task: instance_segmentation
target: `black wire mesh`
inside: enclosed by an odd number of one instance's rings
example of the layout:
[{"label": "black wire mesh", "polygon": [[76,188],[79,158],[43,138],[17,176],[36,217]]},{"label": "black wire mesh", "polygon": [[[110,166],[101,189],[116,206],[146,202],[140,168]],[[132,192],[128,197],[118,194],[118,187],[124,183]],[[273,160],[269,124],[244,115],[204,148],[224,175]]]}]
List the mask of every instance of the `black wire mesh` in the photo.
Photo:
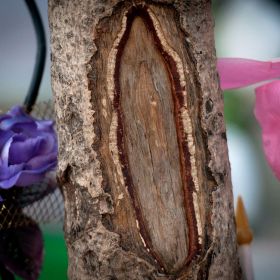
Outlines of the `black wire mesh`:
[{"label": "black wire mesh", "polygon": [[[46,190],[41,190],[42,195],[37,200],[30,204],[26,205],[23,209],[23,213],[30,217],[34,220],[39,224],[55,223],[60,224],[63,222],[64,212],[64,206],[63,197],[59,187],[56,184],[53,178],[45,178],[48,179],[40,184],[40,188],[46,188]],[[34,198],[34,193],[30,193],[29,196]]]},{"label": "black wire mesh", "polygon": [[[33,203],[28,205],[23,209],[25,214],[31,217],[40,224],[43,224],[51,222],[54,223],[62,223],[64,218],[64,206],[63,197],[60,189],[58,185],[56,180],[56,176],[55,172],[50,172],[40,184],[40,188],[44,195]],[[33,108],[31,115],[37,119],[48,120],[54,120],[55,118],[54,106],[51,100],[39,103],[35,106]]]}]

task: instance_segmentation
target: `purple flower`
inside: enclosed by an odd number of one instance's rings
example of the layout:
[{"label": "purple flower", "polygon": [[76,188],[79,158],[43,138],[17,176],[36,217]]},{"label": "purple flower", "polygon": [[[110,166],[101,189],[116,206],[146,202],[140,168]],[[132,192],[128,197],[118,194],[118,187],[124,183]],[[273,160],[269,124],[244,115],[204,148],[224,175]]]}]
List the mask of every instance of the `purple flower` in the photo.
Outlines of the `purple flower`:
[{"label": "purple flower", "polygon": [[0,116],[0,188],[4,189],[8,189],[14,186],[26,186],[38,182],[44,177],[45,173],[55,168],[57,161],[57,141],[55,132],[53,126],[53,121],[45,120],[38,120],[26,114],[21,107],[15,106],[8,112]]}]

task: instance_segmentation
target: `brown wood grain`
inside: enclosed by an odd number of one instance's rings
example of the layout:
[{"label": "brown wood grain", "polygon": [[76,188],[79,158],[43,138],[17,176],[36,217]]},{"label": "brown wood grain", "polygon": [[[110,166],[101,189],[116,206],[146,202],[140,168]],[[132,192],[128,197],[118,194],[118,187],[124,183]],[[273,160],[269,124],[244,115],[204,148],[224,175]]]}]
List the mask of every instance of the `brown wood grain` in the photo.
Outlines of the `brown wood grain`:
[{"label": "brown wood grain", "polygon": [[129,36],[121,60],[120,72],[121,96],[121,106],[123,117],[125,148],[129,162],[129,168],[133,182],[134,191],[140,205],[140,210],[154,249],[168,267],[175,271],[183,265],[188,255],[188,230],[184,205],[184,195],[183,191],[177,135],[174,117],[174,103],[172,99],[172,83],[170,79],[166,63],[156,47],[153,36],[140,17],[136,17],[133,22]]}]

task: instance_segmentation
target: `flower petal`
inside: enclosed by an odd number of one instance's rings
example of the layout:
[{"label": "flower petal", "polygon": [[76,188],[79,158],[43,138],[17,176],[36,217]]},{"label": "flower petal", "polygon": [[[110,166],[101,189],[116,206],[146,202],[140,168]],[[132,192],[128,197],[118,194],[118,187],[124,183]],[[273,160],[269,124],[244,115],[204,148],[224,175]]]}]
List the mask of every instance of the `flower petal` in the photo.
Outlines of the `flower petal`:
[{"label": "flower petal", "polygon": [[41,121],[36,121],[37,129],[41,131],[50,132],[52,133],[53,132],[53,128],[54,122],[50,120],[39,120]]},{"label": "flower petal", "polygon": [[256,89],[256,96],[255,115],[262,129],[262,136],[263,144],[265,155],[270,166],[278,179],[280,180],[280,149],[279,151],[280,143],[280,81],[277,80],[261,86]]},{"label": "flower petal", "polygon": [[55,163],[56,166],[57,160],[57,153],[55,152],[53,152],[46,155],[44,155],[38,156],[33,158],[27,163],[28,169],[37,170],[45,169],[45,166],[51,164],[51,163]]},{"label": "flower petal", "polygon": [[21,106],[17,105],[16,105],[12,107],[11,108],[11,109],[6,113],[12,117],[27,115]]},{"label": "flower petal", "polygon": [[55,152],[57,153],[57,141],[54,131],[53,133],[49,133],[41,132],[40,135],[44,140],[45,141],[41,141],[40,145],[38,148],[38,153],[35,155],[41,155],[50,153]]},{"label": "flower petal", "polygon": [[263,81],[270,80],[275,78],[280,77],[280,61],[271,62],[271,61],[266,62],[248,59],[236,58],[220,58],[217,63],[217,67],[220,77],[220,82],[222,90],[238,88],[243,87]]},{"label": "flower petal", "polygon": [[8,165],[9,153],[11,145],[13,141],[13,137],[12,137],[7,140],[7,141],[3,146],[1,152],[1,165],[9,166]]},{"label": "flower petal", "polygon": [[18,164],[23,162],[27,162],[32,158],[35,156],[39,155],[46,149],[45,146],[49,143],[45,143],[48,141],[43,137],[39,136],[35,138],[21,139],[23,138],[18,136],[14,136],[14,140],[10,148],[9,153],[9,164]]},{"label": "flower petal", "polygon": [[5,145],[5,143],[15,134],[11,131],[4,131],[0,129],[0,155],[3,148]]},{"label": "flower petal", "polygon": [[19,164],[15,165],[12,165],[8,166],[2,165],[0,171],[0,188],[7,189],[9,189],[10,188],[16,184],[21,174],[21,172],[24,166],[24,164]]},{"label": "flower petal", "polygon": [[25,169],[20,171],[16,182],[15,185],[20,186],[27,186],[38,182],[42,180],[47,172],[51,170],[56,169],[55,168],[57,164],[57,154],[55,153],[51,153],[51,154],[43,156],[37,157],[31,160],[33,162],[31,163],[29,162]]},{"label": "flower petal", "polygon": [[5,130],[12,130],[17,132],[21,132],[23,130],[28,130],[32,129],[33,130],[37,128],[35,122],[31,119],[24,116],[19,116],[17,117],[11,118],[3,120],[0,124],[0,129]]}]

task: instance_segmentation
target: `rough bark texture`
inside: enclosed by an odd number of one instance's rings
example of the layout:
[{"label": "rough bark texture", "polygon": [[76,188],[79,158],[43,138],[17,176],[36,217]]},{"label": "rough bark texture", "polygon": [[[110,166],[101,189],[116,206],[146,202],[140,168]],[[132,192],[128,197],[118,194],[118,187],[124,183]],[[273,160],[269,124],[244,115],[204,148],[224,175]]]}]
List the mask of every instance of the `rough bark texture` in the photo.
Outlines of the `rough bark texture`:
[{"label": "rough bark texture", "polygon": [[177,1],[166,0],[148,1],[49,0],[49,13],[52,47],[52,82],[56,108],[59,143],[59,165],[58,178],[62,184],[65,198],[65,236],[68,248],[69,262],[69,279],[241,279],[237,255],[230,175],[223,112],[223,99],[218,84],[210,2],[201,0]]}]

